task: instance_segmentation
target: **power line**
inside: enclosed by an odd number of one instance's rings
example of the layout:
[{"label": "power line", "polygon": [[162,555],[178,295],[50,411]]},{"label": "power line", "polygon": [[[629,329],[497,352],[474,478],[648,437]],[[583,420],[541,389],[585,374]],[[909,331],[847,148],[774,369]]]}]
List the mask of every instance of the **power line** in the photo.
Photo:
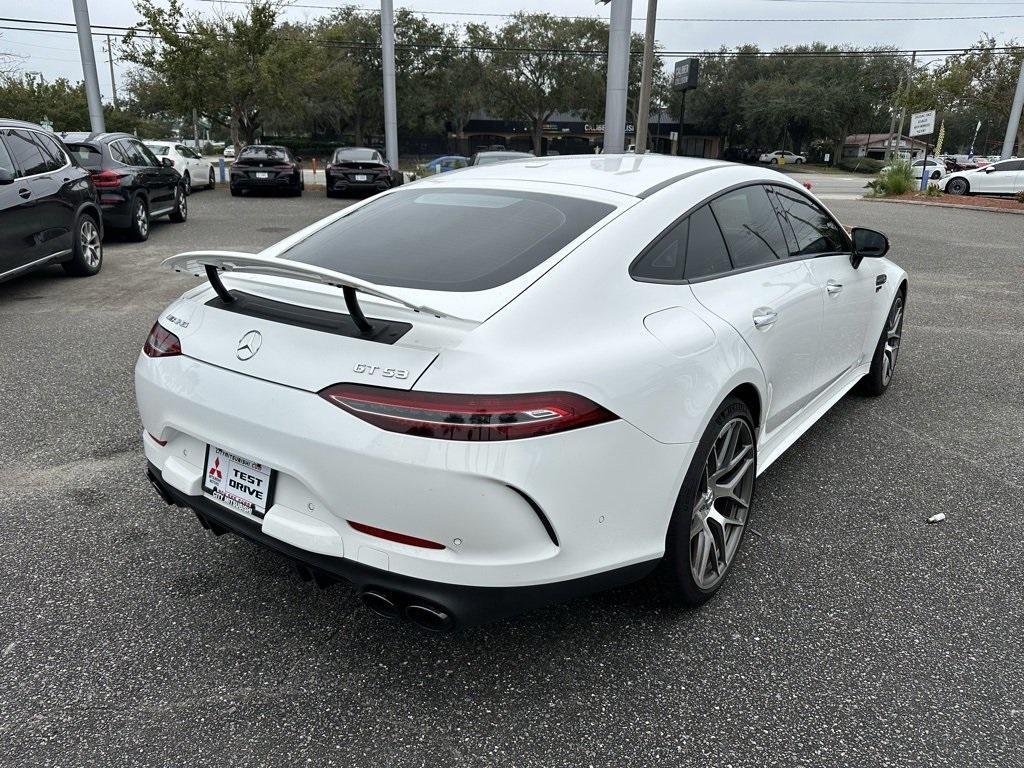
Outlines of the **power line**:
[{"label": "power line", "polygon": [[[709,17],[658,17],[657,22],[718,23],[776,23],[841,22],[936,21],[991,20],[1024,18],[1024,14],[999,14],[993,15],[936,16],[820,18],[731,18]],[[450,11],[422,10],[409,8],[411,12],[422,15],[493,18],[512,18],[518,14],[490,12]],[[343,5],[329,5],[300,3],[286,3],[288,8],[296,8],[326,10],[340,10],[351,9],[371,13],[380,12],[372,7],[347,4]],[[237,5],[249,5],[248,0],[198,0],[206,3]],[[601,16],[549,14],[558,18],[584,20],[601,19]],[[775,2],[823,2],[823,0],[771,0]],[[644,17],[632,17],[631,21],[636,22],[645,21]],[[909,3],[934,5],[938,3]],[[1016,5],[1021,3],[1010,3]]]},{"label": "power line", "polygon": [[[882,48],[820,51],[816,50],[790,50],[756,51],[731,50],[719,51],[657,51],[656,55],[663,58],[689,56],[712,57],[729,56],[775,58],[849,58],[896,57],[909,55],[915,51]],[[607,49],[581,49],[492,46],[446,45],[406,43],[396,44],[397,48],[409,50],[443,50],[476,52],[544,53],[601,57],[607,55]],[[74,23],[0,17],[0,22],[9,22],[62,27],[58,29],[31,29],[24,27],[0,25],[0,30],[8,30],[43,33],[76,34]],[[920,48],[915,50],[921,56],[947,56],[982,51],[1008,55],[1024,49],[1024,46],[995,46],[991,48],[970,46],[961,48],[930,49]],[[287,36],[279,36],[275,39],[291,42],[305,42],[326,47],[360,50],[365,49],[380,49],[378,44],[295,38]],[[93,36],[124,38],[133,27],[93,24]],[[155,40],[161,39],[149,29],[133,30],[136,37]]]}]

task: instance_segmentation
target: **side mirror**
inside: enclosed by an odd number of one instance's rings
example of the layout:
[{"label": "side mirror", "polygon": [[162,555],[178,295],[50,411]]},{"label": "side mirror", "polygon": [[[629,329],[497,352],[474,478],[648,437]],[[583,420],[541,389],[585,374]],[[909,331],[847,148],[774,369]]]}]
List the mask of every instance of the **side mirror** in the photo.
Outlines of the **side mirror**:
[{"label": "side mirror", "polygon": [[299,156],[294,157],[295,161],[300,163],[303,162],[303,157]]},{"label": "side mirror", "polygon": [[855,268],[859,266],[860,261],[865,258],[881,258],[889,251],[889,241],[885,235],[877,231],[865,228],[853,228],[851,232],[853,243],[853,264]]},{"label": "side mirror", "polygon": [[984,168],[984,171],[986,174],[994,172],[995,168],[993,166],[989,165]]},{"label": "side mirror", "polygon": [[163,167],[172,168],[174,167],[174,163],[172,158],[167,157],[161,158],[161,163]]},{"label": "side mirror", "polygon": [[5,185],[12,184],[15,180],[13,172],[7,169],[0,168],[0,185]]}]

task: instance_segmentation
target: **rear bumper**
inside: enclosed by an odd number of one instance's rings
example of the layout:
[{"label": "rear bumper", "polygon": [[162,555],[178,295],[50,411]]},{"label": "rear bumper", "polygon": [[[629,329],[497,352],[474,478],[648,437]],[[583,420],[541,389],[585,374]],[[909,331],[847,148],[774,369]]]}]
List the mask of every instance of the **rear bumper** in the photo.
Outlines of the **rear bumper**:
[{"label": "rear bumper", "polygon": [[159,469],[150,461],[147,472],[148,478],[166,502],[192,510],[203,526],[218,535],[230,532],[275,552],[295,564],[303,578],[324,585],[339,581],[348,582],[359,591],[372,590],[389,594],[398,605],[427,604],[442,608],[451,614],[458,626],[474,625],[503,619],[534,609],[640,580],[657,567],[657,559],[580,578],[554,583],[516,587],[480,587],[445,583],[416,578],[372,567],[346,558],[323,555],[297,547],[265,534],[258,523],[221,506],[202,496],[188,496],[165,482]]},{"label": "rear bumper", "polygon": [[385,177],[375,177],[371,176],[367,181],[353,181],[343,175],[325,175],[327,190],[340,192],[349,190],[356,191],[383,191],[391,188],[391,182],[389,178]]},{"label": "rear bumper", "polygon": [[300,186],[300,182],[299,178],[291,176],[287,176],[264,179],[257,179],[249,177],[239,176],[234,176],[230,178],[230,186],[237,189],[253,189],[296,188]]}]

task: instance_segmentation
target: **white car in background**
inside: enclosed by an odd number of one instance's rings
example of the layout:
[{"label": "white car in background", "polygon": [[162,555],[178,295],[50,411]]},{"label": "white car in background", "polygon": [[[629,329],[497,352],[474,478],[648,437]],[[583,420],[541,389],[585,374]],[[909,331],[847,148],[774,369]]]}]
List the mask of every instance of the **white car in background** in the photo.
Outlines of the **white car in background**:
[{"label": "white car in background", "polygon": [[224,149],[222,154],[225,159],[234,159],[236,155],[235,149],[232,144],[228,144]]},{"label": "white car in background", "polygon": [[781,161],[787,164],[802,164],[806,162],[806,157],[801,155],[796,154],[790,151],[776,150],[776,151],[760,155],[759,162],[773,164],[780,164]]},{"label": "white car in background", "polygon": [[[204,278],[160,314],[136,363],[135,380],[149,480],[165,502],[193,510],[204,527],[218,534],[230,531],[289,557],[304,578],[322,584],[350,581],[371,610],[436,630],[494,619],[649,576],[672,602],[698,606],[716,593],[734,564],[754,507],[755,479],[853,387],[880,396],[890,384],[900,347],[908,275],[888,258],[886,236],[866,228],[847,231],[817,199],[791,178],[765,169],[692,158],[624,154],[516,160],[427,177],[356,203],[256,254],[210,251],[183,253],[164,261],[168,268]],[[852,453],[843,459],[849,472],[872,467]]]},{"label": "white car in background", "polygon": [[979,194],[1012,195],[1024,191],[1024,159],[1010,159],[991,164],[977,169],[950,174],[943,182],[946,193],[957,195]]},{"label": "white car in background", "polygon": [[182,176],[186,194],[190,194],[195,187],[215,188],[216,183],[215,171],[211,162],[203,157],[201,153],[181,143],[158,141],[148,141],[144,144],[160,158],[167,157],[171,159],[175,168]]},{"label": "white car in background", "polygon": [[928,181],[937,181],[943,178],[947,174],[945,162],[933,158],[929,158],[926,160],[916,160],[911,163],[912,172],[915,179],[920,180],[923,174],[927,174]]}]

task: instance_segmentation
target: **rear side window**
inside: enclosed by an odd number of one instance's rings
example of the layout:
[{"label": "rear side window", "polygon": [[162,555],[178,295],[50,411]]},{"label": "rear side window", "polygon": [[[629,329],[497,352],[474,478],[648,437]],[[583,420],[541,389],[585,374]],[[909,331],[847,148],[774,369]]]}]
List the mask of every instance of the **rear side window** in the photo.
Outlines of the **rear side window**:
[{"label": "rear side window", "polygon": [[39,147],[32,139],[28,132],[16,130],[12,130],[5,133],[6,145],[22,177],[44,173],[47,169],[47,162],[44,158]]},{"label": "rear side window", "polygon": [[380,197],[319,230],[282,254],[286,258],[322,267],[384,285],[419,289],[460,292],[486,290],[509,282],[543,262],[615,210],[612,204],[540,193],[484,189],[426,190],[413,188]]},{"label": "rear side window", "polygon": [[690,214],[685,270],[684,275],[686,279],[691,280],[728,272],[732,266],[722,233],[711,210],[707,204]]},{"label": "rear side window", "polygon": [[842,252],[848,249],[845,234],[827,212],[798,193],[777,186],[774,190],[776,197],[795,238],[796,247],[790,255],[797,256]]},{"label": "rear side window", "polygon": [[709,203],[724,236],[734,268],[740,269],[774,261],[787,255],[788,250],[778,218],[763,186],[742,187]]},{"label": "rear side window", "polygon": [[687,248],[687,239],[689,228],[689,217],[675,225],[637,260],[632,267],[631,275],[636,278],[651,280],[664,280],[669,281],[682,279]]},{"label": "rear side window", "polygon": [[78,164],[84,168],[91,171],[98,171],[102,169],[102,154],[98,149],[87,145],[69,145],[68,147]]},{"label": "rear side window", "polygon": [[31,134],[40,148],[44,157],[47,171],[54,171],[59,169],[66,165],[68,161],[63,150],[52,137],[38,132],[33,132]]},{"label": "rear side window", "polygon": [[129,143],[136,154],[142,158],[140,165],[146,166],[157,167],[161,166],[161,162],[153,153],[150,149],[140,142],[136,140],[130,140]]},{"label": "rear side window", "polygon": [[16,174],[16,169],[12,159],[3,141],[0,139],[0,170],[6,170],[12,174]]}]

